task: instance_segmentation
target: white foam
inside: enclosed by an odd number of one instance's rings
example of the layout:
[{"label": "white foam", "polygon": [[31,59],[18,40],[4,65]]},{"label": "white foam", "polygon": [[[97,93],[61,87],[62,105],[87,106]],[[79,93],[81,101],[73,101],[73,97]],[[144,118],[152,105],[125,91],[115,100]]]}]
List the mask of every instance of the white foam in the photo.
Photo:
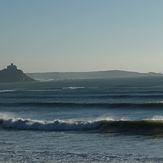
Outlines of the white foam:
[{"label": "white foam", "polygon": [[163,116],[157,115],[155,116],[151,117],[153,118],[147,119],[146,120],[159,121],[163,121]]},{"label": "white foam", "polygon": [[3,125],[0,125],[4,128],[18,129],[25,130],[36,130],[59,131],[79,130],[90,129],[96,128],[99,124],[98,121],[94,122],[95,121],[86,121],[88,122],[80,121],[66,121],[60,120],[48,121],[34,120],[28,119],[16,118],[13,118],[9,119],[0,119],[1,124]]},{"label": "white foam", "polygon": [[109,116],[103,115],[105,116],[101,116],[95,119],[95,121],[125,121],[130,120],[126,117],[121,117]]},{"label": "white foam", "polygon": [[76,87],[70,86],[72,87],[65,87],[62,89],[69,89],[73,90],[80,89],[84,89],[86,87]]},{"label": "white foam", "polygon": [[37,78],[34,80],[41,82],[48,82],[55,81],[55,79],[37,79]]}]

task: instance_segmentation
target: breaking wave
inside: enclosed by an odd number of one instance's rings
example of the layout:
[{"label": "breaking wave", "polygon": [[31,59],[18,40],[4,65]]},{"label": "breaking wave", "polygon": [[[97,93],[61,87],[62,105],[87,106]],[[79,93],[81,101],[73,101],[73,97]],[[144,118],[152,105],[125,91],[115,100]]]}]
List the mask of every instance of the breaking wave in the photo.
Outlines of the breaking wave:
[{"label": "breaking wave", "polygon": [[163,117],[159,116],[156,116],[149,119],[137,120],[126,120],[124,119],[116,120],[112,118],[107,118],[92,120],[88,121],[82,120],[84,121],[76,120],[59,120],[49,121],[37,120],[18,118],[0,118],[0,127],[3,129],[24,130],[30,130],[51,131],[88,131],[109,132],[125,132],[123,131],[130,132],[141,132],[152,131],[156,131],[156,130],[163,133]]}]

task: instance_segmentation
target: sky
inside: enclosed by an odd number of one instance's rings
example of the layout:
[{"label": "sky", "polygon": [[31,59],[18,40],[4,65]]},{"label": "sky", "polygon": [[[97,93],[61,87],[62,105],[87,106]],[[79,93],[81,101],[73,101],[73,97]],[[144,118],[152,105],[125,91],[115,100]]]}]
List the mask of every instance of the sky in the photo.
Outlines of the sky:
[{"label": "sky", "polygon": [[163,72],[163,0],[13,0],[0,0],[0,69],[2,69],[12,62],[22,69],[26,72],[58,72],[81,71],[94,71],[118,69],[123,70],[145,72]]}]

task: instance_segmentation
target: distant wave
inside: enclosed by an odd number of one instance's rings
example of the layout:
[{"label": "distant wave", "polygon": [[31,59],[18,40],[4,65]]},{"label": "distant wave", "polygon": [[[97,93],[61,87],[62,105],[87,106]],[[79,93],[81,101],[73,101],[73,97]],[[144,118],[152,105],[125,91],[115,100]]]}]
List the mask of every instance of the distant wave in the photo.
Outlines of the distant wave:
[{"label": "distant wave", "polygon": [[30,90],[26,90],[23,92],[54,92],[60,90],[58,89],[32,89],[34,90],[30,89],[32,90],[28,89]]},{"label": "distant wave", "polygon": [[37,79],[37,78],[34,80],[41,82],[48,82],[55,81],[55,79]]},{"label": "distant wave", "polygon": [[[19,89],[19,92],[51,92],[55,91],[68,90],[69,90],[84,89],[86,87],[75,87],[71,86],[73,87],[59,87],[48,89]],[[13,92],[17,90],[12,89],[14,90],[0,90],[0,93],[3,92],[1,93],[6,92]]]},{"label": "distant wave", "polygon": [[73,90],[80,89],[84,89],[86,87],[77,87],[71,86],[69,87],[63,87],[63,89],[68,89]]},{"label": "distant wave", "polygon": [[[28,99],[49,99],[53,100],[57,98],[58,99],[77,99],[81,100],[81,99],[86,101],[87,99],[92,100],[92,101],[97,99],[98,100],[111,100],[120,99],[124,100],[133,99],[140,100],[144,99],[144,102],[147,98],[148,102],[150,100],[155,100],[159,101],[163,103],[163,95],[111,95],[113,94],[108,95],[94,94],[95,95],[79,94],[61,94],[55,93],[53,92],[62,91],[59,89],[52,89],[48,90],[29,90],[21,91],[23,90],[16,91],[20,93],[14,94],[9,95],[11,96],[7,96],[8,99]],[[2,91],[2,93],[9,92],[14,92],[17,90],[13,91],[8,91],[4,90],[6,91]],[[33,94],[23,93],[25,92],[34,92]],[[1,96],[1,98],[5,98],[7,97],[5,96]],[[1,94],[1,90],[0,92]],[[46,91],[46,95],[45,93]]]},{"label": "distant wave", "polygon": [[62,120],[46,121],[26,119],[20,118],[12,118],[8,119],[2,118],[0,120],[0,127],[3,129],[25,130],[31,130],[50,131],[96,131],[103,132],[101,131],[108,132],[119,132],[128,131],[126,132],[134,131],[138,132],[139,131],[153,131],[157,129],[158,130],[163,132],[163,118],[159,119],[155,118],[154,120],[153,118],[144,120],[123,120],[105,119],[96,120],[88,121],[78,121],[66,120],[68,121]]},{"label": "distant wave", "polygon": [[13,92],[17,91],[13,89],[11,90],[0,90],[0,93],[5,93],[9,92]]},{"label": "distant wave", "polygon": [[157,108],[162,108],[163,110],[163,103],[161,100],[160,102],[142,103],[86,103],[70,102],[25,102],[9,103],[0,103],[0,106],[10,106],[10,107],[14,106],[19,107],[26,106],[43,107],[69,107],[74,108],[72,107],[78,108],[76,107],[93,108],[125,108],[147,108],[152,109],[152,108],[156,109]]}]

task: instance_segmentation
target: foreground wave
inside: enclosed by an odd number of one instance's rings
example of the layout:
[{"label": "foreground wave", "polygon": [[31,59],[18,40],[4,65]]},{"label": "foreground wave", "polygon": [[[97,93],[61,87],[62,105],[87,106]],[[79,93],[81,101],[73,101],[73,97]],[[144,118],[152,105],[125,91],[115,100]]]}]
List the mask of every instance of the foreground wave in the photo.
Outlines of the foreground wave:
[{"label": "foreground wave", "polygon": [[140,120],[122,120],[106,119],[87,121],[81,121],[75,120],[77,121],[67,120],[61,120],[47,121],[35,120],[19,118],[12,118],[8,119],[2,118],[0,120],[0,127],[3,129],[27,130],[31,130],[50,131],[96,131],[103,132],[101,131],[108,132],[123,132],[125,131],[130,132],[137,131],[135,132],[142,131],[156,131],[163,132],[163,119],[161,118],[156,118]]}]

